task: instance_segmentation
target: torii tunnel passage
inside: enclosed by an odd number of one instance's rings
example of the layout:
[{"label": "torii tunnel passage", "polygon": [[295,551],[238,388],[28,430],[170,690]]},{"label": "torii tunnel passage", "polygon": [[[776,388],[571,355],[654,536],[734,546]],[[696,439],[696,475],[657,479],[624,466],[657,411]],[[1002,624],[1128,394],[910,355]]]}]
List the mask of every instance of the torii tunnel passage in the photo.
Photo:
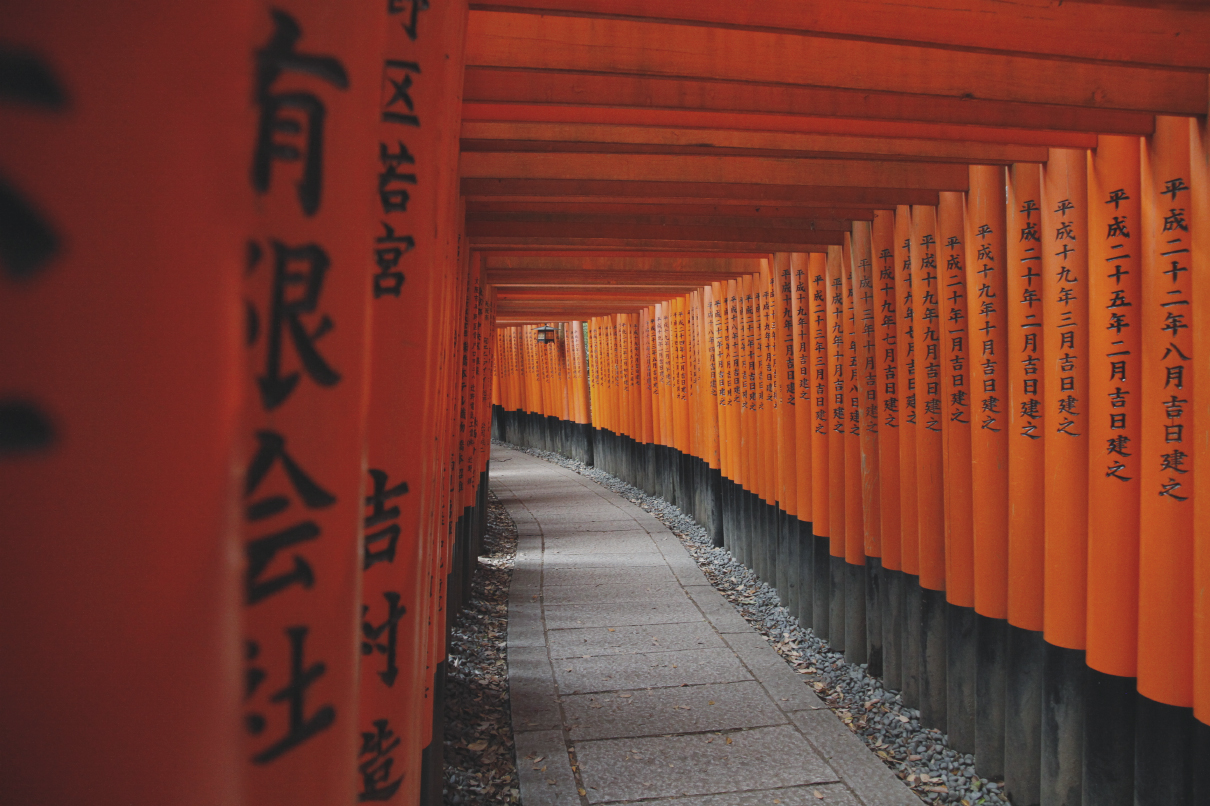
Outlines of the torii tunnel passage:
[{"label": "torii tunnel passage", "polygon": [[491,435],[586,461],[678,505],[770,586],[803,624],[879,676],[1020,805],[1210,804],[1210,492],[1210,366],[1210,14],[1198,0],[849,0],[378,0],[42,1],[0,4],[0,727],[0,801],[33,805],[440,803],[446,631],[468,594],[483,534]]}]

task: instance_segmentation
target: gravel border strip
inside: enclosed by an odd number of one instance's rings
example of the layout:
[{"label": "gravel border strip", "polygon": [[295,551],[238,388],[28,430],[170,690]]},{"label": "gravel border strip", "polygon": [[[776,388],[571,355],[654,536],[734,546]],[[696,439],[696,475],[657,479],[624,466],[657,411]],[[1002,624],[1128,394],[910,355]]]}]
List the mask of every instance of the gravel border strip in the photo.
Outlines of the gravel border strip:
[{"label": "gravel border strip", "polygon": [[510,448],[578,472],[655,515],[680,539],[714,587],[728,599],[740,613],[814,689],[834,713],[926,803],[971,806],[1008,806],[1002,785],[976,775],[973,755],[961,754],[949,747],[945,733],[921,726],[918,711],[903,704],[900,693],[883,688],[882,681],[867,674],[866,665],[851,664],[781,606],[777,593],[723,548],[715,548],[705,529],[676,507],[605,472],[559,454],[492,440],[494,445]]},{"label": "gravel border strip", "polygon": [[508,681],[507,652],[508,600],[517,547],[517,528],[505,508],[489,489],[484,551],[472,583],[472,599],[457,617],[450,638],[447,661],[444,743],[444,774],[443,803],[447,806],[482,806],[520,803]]}]

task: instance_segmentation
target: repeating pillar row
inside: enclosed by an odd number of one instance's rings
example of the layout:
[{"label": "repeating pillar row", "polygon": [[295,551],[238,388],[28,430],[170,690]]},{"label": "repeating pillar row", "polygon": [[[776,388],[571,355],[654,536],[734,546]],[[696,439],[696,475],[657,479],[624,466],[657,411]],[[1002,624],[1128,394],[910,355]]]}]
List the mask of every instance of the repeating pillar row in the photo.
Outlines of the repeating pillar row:
[{"label": "repeating pillar row", "polygon": [[1,17],[0,108],[7,143],[0,170],[0,343],[0,478],[7,495],[0,515],[6,734],[4,776],[9,797],[26,803],[440,803],[444,659],[448,622],[467,599],[484,517],[494,356],[494,294],[462,237],[457,165],[466,5],[389,2],[344,8],[316,0],[225,0],[194,9],[136,3],[48,3]]},{"label": "repeating pillar row", "polygon": [[[1199,345],[1207,327],[1199,284],[1206,152],[1197,121],[1161,117],[1151,137],[1105,136],[1096,150],[1050,149],[1047,162],[970,167],[969,191],[940,193],[940,203],[881,210],[853,223],[842,244],[811,253],[769,255],[761,270],[632,312],[557,325],[560,338],[545,346],[526,328],[504,328],[497,335],[500,375],[496,417],[519,442],[540,415],[545,448],[567,452],[551,436],[571,427],[593,463],[677,504],[772,586],[799,621],[883,678],[988,776],[1003,776],[1016,803],[1146,803],[1187,802],[1205,787],[1199,736],[1207,735],[1210,664],[1205,632],[1208,540],[1194,483],[1208,428],[1197,391]],[[588,377],[530,376],[530,362],[587,362]],[[566,414],[579,395],[588,396],[590,417]],[[586,335],[583,349],[567,334]]]}]

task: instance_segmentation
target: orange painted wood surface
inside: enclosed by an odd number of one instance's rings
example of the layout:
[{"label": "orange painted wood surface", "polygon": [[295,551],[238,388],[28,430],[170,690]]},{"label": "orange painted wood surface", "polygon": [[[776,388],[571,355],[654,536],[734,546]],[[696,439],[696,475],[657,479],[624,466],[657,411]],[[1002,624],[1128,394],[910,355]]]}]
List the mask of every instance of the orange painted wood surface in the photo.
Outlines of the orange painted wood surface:
[{"label": "orange painted wood surface", "polygon": [[867,40],[846,40],[803,34],[669,24],[639,20],[548,16],[491,11],[472,11],[468,24],[467,66],[591,71],[779,83],[1048,104],[1186,114],[1205,112],[1207,75],[1170,69],[1074,61],[928,47]]},{"label": "orange painted wood surface", "polygon": [[1087,657],[1090,667],[1109,674],[1133,677],[1137,671],[1137,641],[1133,640],[1138,630],[1140,463],[1142,324],[1140,139],[1129,137],[1103,137],[1097,150],[1088,154],[1089,375],[1088,434],[1089,447],[1088,492]]},{"label": "orange painted wood surface", "polygon": [[941,342],[943,485],[946,598],[951,604],[972,608],[975,603],[975,584],[972,481],[972,357],[969,325],[971,305],[966,284],[966,244],[965,199],[963,194],[943,193],[937,211],[939,326]]},{"label": "orange painted wood surface", "polygon": [[1187,119],[1160,118],[1155,135],[1142,151],[1141,249],[1143,274],[1141,320],[1143,335],[1141,370],[1142,416],[1139,452],[1141,489],[1138,683],[1140,693],[1160,702],[1185,707],[1193,705],[1194,577],[1193,511],[1196,446],[1190,404],[1195,394],[1191,369],[1196,359],[1191,324],[1195,314],[1193,295],[1192,235],[1202,223],[1190,218],[1192,192],[1188,189],[1191,166],[1191,133]]},{"label": "orange painted wood surface", "polygon": [[900,350],[898,320],[900,312],[897,291],[898,266],[895,261],[895,218],[893,210],[876,211],[871,230],[874,298],[876,303],[874,355],[875,359],[878,444],[880,550],[883,567],[897,571],[902,569],[899,438],[902,418],[902,385],[898,358]]},{"label": "orange painted wood surface", "polygon": [[1042,304],[1041,172],[1038,165],[1015,165],[1009,170],[1007,256],[1009,424],[1008,491],[1009,499],[1008,622],[1015,626],[1034,631],[1043,630],[1044,530],[1044,445],[1049,436],[1049,414],[1043,410],[1044,398]]},{"label": "orange painted wood surface", "polygon": [[974,610],[984,616],[1006,619],[1008,610],[1008,445],[1010,426],[1008,366],[1010,361],[1007,325],[1008,310],[1012,303],[1007,292],[1007,214],[1004,200],[1007,180],[1005,169],[995,166],[971,166],[971,185],[966,204],[966,258],[971,408],[971,470],[973,555],[975,579]]}]

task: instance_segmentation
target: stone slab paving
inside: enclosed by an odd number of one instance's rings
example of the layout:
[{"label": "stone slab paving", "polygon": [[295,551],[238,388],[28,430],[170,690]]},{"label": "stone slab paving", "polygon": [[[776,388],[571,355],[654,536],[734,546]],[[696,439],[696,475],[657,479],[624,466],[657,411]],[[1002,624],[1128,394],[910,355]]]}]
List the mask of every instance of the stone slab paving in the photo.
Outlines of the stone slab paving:
[{"label": "stone slab paving", "polygon": [[660,806],[920,806],[921,801],[830,712],[800,677],[709,583],[678,539],[648,512],[574,472],[513,450],[493,446],[490,485],[519,527],[519,546],[509,602],[508,662],[522,806],[589,806],[638,803]]}]

